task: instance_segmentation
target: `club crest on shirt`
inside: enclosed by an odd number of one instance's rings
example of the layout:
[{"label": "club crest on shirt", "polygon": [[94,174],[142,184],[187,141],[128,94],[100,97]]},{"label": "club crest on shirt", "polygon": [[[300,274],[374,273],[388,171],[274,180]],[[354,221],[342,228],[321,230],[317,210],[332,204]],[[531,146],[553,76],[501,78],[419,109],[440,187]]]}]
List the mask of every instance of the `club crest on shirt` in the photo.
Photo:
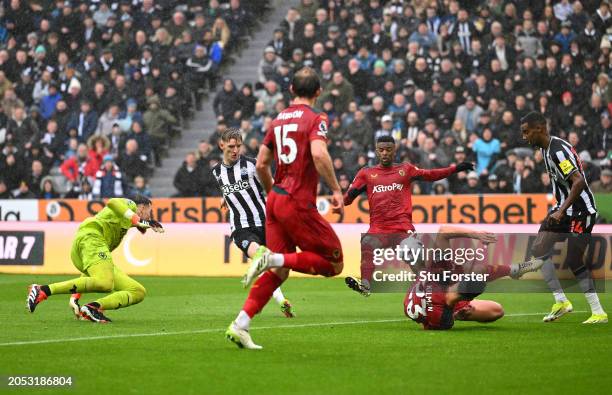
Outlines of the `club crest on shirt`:
[{"label": "club crest on shirt", "polygon": [[370,174],[371,179],[372,178],[375,178],[379,175],[375,173],[371,173],[373,174]]},{"label": "club crest on shirt", "polygon": [[402,169],[399,170],[399,175],[403,177],[404,175],[405,177],[405,171]]}]

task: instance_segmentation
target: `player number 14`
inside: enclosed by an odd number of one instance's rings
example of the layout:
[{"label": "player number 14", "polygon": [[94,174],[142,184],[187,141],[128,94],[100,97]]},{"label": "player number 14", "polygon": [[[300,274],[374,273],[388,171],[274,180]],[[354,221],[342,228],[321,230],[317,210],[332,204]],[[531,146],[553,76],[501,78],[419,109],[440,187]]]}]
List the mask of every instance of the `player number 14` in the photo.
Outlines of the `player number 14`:
[{"label": "player number 14", "polygon": [[[281,126],[276,126],[274,129],[275,136],[279,161],[285,164],[290,164],[296,160],[297,154],[297,145],[294,139],[288,136],[288,132],[296,132],[298,129],[298,124],[294,123],[290,124],[285,124]],[[285,153],[285,147],[287,147],[289,151],[288,153]]]}]

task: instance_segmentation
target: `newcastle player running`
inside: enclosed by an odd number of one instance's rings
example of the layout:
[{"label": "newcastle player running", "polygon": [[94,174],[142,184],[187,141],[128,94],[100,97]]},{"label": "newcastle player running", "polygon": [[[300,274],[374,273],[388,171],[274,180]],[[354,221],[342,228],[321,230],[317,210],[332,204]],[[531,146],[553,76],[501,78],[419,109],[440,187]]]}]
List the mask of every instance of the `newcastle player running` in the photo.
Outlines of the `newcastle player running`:
[{"label": "newcastle player running", "polygon": [[554,196],[557,202],[540,227],[532,252],[535,257],[545,260],[542,270],[543,277],[548,284],[555,297],[555,302],[550,313],[543,318],[543,322],[551,322],[573,310],[572,305],[565,295],[554,271],[554,266],[550,258],[553,245],[559,241],[568,240],[568,251],[565,264],[570,267],[587,299],[592,311],[591,317],[583,322],[587,324],[607,323],[608,319],[600,304],[588,267],[584,264],[583,255],[589,243],[590,235],[596,219],[597,211],[593,195],[587,184],[580,159],[572,146],[562,139],[550,135],[546,120],[541,113],[531,112],[521,119],[521,136],[532,146],[540,149],[543,155],[546,168],[552,182]]},{"label": "newcastle player running", "polygon": [[[242,144],[242,135],[240,130],[230,128],[223,132],[219,143],[223,153],[223,160],[211,170],[222,192],[225,204],[229,207],[230,213],[231,236],[236,246],[244,252],[249,258],[253,258],[259,250],[265,248],[265,199],[263,189],[257,177],[254,159],[240,155]],[[290,302],[286,300],[279,286],[273,293],[273,297],[279,304],[284,315],[289,319],[294,316]]]}]

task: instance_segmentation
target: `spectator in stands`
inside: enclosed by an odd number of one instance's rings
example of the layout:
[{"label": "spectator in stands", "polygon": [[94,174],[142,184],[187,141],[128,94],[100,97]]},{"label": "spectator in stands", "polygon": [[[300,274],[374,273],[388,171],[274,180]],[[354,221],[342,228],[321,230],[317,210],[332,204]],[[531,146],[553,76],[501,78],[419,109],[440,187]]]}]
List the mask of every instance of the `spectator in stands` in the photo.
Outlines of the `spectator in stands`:
[{"label": "spectator in stands", "polygon": [[92,192],[95,198],[102,199],[117,197],[123,197],[123,182],[122,175],[112,156],[107,154],[104,158],[102,167],[97,172],[95,181]]},{"label": "spectator in stands", "polygon": [[186,65],[189,71],[189,80],[194,84],[192,87],[197,110],[201,110],[203,97],[208,87],[210,90],[214,89],[210,84],[207,88],[206,83],[211,80],[211,76],[213,72],[213,63],[212,61],[206,52],[206,47],[201,45],[197,45],[192,56],[187,59]]},{"label": "spectator in stands", "polygon": [[45,176],[43,167],[42,163],[38,160],[34,160],[31,164],[31,170],[28,175],[26,180],[25,180],[28,185],[28,189],[37,197],[39,196],[41,191],[42,181]]},{"label": "spectator in stands", "polygon": [[47,120],[51,118],[55,111],[56,105],[58,101],[62,98],[62,95],[58,92],[58,88],[56,82],[51,82],[48,87],[48,94],[43,96],[40,103],[41,114],[44,119]]},{"label": "spectator in stands", "polygon": [[134,179],[134,185],[130,189],[129,197],[134,197],[139,195],[151,198],[152,194],[148,186],[147,186],[145,178],[142,176],[136,176]]},{"label": "spectator in stands", "polygon": [[590,185],[591,190],[596,193],[612,193],[612,169],[607,168],[602,170],[600,175],[600,179],[593,182]]},{"label": "spectator in stands", "polygon": [[470,132],[476,131],[475,130],[480,116],[484,109],[477,104],[472,96],[468,96],[465,103],[457,108],[457,112],[455,116],[455,119],[461,120],[467,131]]},{"label": "spectator in stands", "polygon": [[92,192],[92,187],[87,177],[81,177],[79,181],[75,183],[70,191],[66,194],[65,198],[72,198],[81,200],[85,200],[89,201],[94,199],[93,190]]},{"label": "spectator in stands", "polygon": [[17,146],[25,146],[32,143],[38,135],[39,131],[38,126],[32,119],[28,117],[24,108],[19,106],[14,108],[13,107],[12,116],[8,123],[6,130],[6,141],[12,141]]},{"label": "spectator in stands", "polygon": [[271,46],[267,46],[264,51],[264,55],[259,64],[258,69],[258,81],[262,84],[269,80],[274,79],[278,69],[283,62],[281,58],[277,56],[275,48]]},{"label": "spectator in stands", "polygon": [[482,188],[482,193],[487,194],[494,194],[501,193],[501,191],[499,187],[499,179],[497,175],[495,174],[490,174],[487,178],[487,182],[486,186]]},{"label": "spectator in stands", "polygon": [[175,175],[174,180],[174,185],[178,192],[174,197],[195,197],[200,195],[202,176],[201,168],[197,165],[195,153],[190,152],[186,155],[185,160]]},{"label": "spectator in stands", "polygon": [[98,115],[92,110],[91,103],[87,100],[82,100],[80,104],[80,111],[74,113],[67,126],[69,129],[73,128],[77,130],[77,135],[80,142],[86,142],[95,132],[98,125]]},{"label": "spectator in stands", "polygon": [[103,135],[107,137],[111,136],[113,126],[119,121],[119,105],[116,103],[112,103],[108,108],[108,110],[102,114],[98,121],[98,125],[95,133],[99,135]]},{"label": "spectator in stands", "polygon": [[148,99],[148,109],[143,115],[144,124],[151,138],[151,148],[154,154],[156,167],[161,167],[162,163],[161,158],[166,145],[168,143],[171,130],[178,122],[176,118],[167,110],[160,107],[160,102],[156,95]]},{"label": "spectator in stands", "polygon": [[61,172],[66,179],[72,183],[75,183],[82,174],[84,170],[85,165],[89,158],[87,145],[82,143],[78,145],[77,154],[67,159],[61,164],[60,168]]},{"label": "spectator in stands", "polygon": [[8,189],[6,184],[4,180],[0,178],[0,199],[13,199],[13,196],[9,189]]},{"label": "spectator in stands", "polygon": [[474,171],[471,171],[467,176],[467,183],[463,184],[460,189],[460,193],[465,194],[477,194],[481,193],[480,183],[478,174]]},{"label": "spectator in stands", "polygon": [[278,86],[276,82],[271,80],[265,82],[264,89],[258,90],[255,92],[255,96],[264,103],[265,111],[270,114],[275,113],[275,106],[277,102],[284,99],[283,94],[278,91]]},{"label": "spectator in stands", "polygon": [[89,150],[88,155],[88,159],[83,169],[83,175],[90,178],[90,184],[92,184],[96,174],[102,165],[104,157],[109,153],[110,143],[107,137],[101,136],[91,136],[87,143]]},{"label": "spectator in stands", "polygon": [[473,144],[472,149],[475,154],[477,159],[476,164],[476,170],[479,175],[487,175],[495,163],[497,155],[501,152],[500,143],[499,139],[493,138],[493,134],[490,128],[486,127],[482,133],[482,137],[477,138]]},{"label": "spectator in stands", "polygon": [[44,199],[54,199],[59,198],[59,194],[56,191],[55,185],[52,177],[47,176],[42,179],[40,187],[40,192],[37,198]]},{"label": "spectator in stands", "polygon": [[235,113],[240,110],[239,105],[239,96],[233,81],[230,79],[225,79],[223,83],[223,88],[216,96],[213,103],[213,109],[218,120],[223,120],[227,122],[232,122]]},{"label": "spectator in stands", "polygon": [[136,139],[131,138],[126,141],[124,150],[121,153],[118,158],[117,163],[120,169],[122,169],[127,183],[131,183],[136,177],[140,176],[147,177],[149,174],[149,170],[147,164],[147,155],[145,154],[139,149],[140,145]]},{"label": "spectator in stands", "polygon": [[30,190],[27,181],[23,180],[19,183],[19,188],[15,191],[14,191],[13,195],[15,199],[36,199],[37,195]]}]

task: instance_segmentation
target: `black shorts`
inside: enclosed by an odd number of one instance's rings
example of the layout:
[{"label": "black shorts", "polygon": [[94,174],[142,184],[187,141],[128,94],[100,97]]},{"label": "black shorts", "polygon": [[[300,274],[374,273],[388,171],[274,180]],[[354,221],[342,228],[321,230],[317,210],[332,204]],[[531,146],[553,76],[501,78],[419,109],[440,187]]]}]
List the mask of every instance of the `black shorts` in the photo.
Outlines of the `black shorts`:
[{"label": "black shorts", "polygon": [[567,234],[591,234],[597,218],[597,214],[590,214],[574,216],[564,216],[562,220],[558,223],[550,221],[550,215],[555,211],[549,213],[540,226],[539,232],[549,232]]},{"label": "black shorts", "polygon": [[236,230],[233,232],[231,236],[236,246],[244,252],[244,254],[248,256],[248,253],[247,253],[250,243],[254,242],[260,245],[266,245],[265,231],[265,227],[254,227],[252,228],[247,228]]}]

